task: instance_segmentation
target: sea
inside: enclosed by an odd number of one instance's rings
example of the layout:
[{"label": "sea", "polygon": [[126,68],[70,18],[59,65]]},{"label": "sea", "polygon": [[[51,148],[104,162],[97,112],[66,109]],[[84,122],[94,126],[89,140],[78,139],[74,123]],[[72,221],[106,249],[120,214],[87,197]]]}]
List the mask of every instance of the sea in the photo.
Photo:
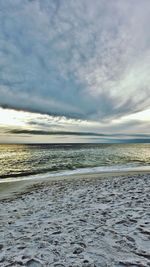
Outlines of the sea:
[{"label": "sea", "polygon": [[115,172],[138,171],[150,171],[150,144],[28,144],[19,144],[15,145],[11,144],[7,145],[2,143],[0,146],[0,183],[12,181],[24,180],[40,178],[49,178],[54,177],[65,176],[73,174],[92,173]]}]

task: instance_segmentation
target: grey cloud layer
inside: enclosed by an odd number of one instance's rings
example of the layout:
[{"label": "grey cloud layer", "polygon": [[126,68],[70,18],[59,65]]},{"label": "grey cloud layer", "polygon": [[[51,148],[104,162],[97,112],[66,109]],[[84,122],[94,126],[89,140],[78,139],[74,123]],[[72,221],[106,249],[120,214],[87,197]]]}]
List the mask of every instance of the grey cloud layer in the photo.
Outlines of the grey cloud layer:
[{"label": "grey cloud layer", "polygon": [[97,0],[92,1],[88,0],[50,0],[24,0],[0,0],[0,105],[5,105],[22,109],[37,111],[43,113],[53,114],[86,119],[101,120],[117,117],[147,108],[150,104],[150,77],[149,73],[150,65],[150,34],[149,30],[150,18],[150,2],[146,0],[125,0],[109,0],[111,1]]},{"label": "grey cloud layer", "polygon": [[29,136],[30,138],[31,134],[33,136],[37,135],[38,136],[53,136],[53,137],[57,136],[61,139],[63,139],[67,137],[68,135],[69,137],[72,136],[76,138],[77,139],[73,139],[77,142],[79,139],[77,138],[80,138],[80,143],[81,141],[83,136],[83,141],[84,143],[87,137],[90,143],[91,142],[103,142],[126,143],[150,143],[150,135],[148,134],[129,134],[131,135],[123,134],[103,134],[91,132],[85,132],[57,131],[34,130],[21,129],[23,130],[18,129],[6,130],[5,128],[5,132],[6,134],[20,135]]}]

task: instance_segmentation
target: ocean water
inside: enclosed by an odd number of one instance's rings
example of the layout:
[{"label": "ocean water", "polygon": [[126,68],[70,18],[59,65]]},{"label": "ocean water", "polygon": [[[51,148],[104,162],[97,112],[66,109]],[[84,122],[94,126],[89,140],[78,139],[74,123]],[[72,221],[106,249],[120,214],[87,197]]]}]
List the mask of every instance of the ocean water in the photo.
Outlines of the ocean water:
[{"label": "ocean water", "polygon": [[36,145],[0,145],[0,182],[25,179],[40,178],[63,175],[69,175],[75,173],[104,172],[134,170],[146,170],[150,171],[150,144],[40,144]]}]

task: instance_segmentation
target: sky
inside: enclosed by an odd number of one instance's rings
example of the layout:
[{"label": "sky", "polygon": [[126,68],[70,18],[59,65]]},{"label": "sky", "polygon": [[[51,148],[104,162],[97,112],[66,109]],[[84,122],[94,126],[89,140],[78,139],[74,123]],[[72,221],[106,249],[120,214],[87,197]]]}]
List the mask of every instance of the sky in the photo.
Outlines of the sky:
[{"label": "sky", "polygon": [[61,0],[0,0],[0,143],[21,143],[102,142],[150,142],[150,33],[149,29],[150,21],[150,0],[144,0]]}]

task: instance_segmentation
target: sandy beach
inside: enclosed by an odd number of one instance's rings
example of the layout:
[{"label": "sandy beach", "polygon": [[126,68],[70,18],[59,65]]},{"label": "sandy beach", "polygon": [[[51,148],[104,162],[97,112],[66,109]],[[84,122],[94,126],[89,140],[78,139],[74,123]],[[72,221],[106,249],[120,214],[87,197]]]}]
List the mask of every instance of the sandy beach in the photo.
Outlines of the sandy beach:
[{"label": "sandy beach", "polygon": [[143,267],[150,266],[150,174],[146,173],[134,174],[129,174],[109,176],[104,175],[92,177],[92,174],[86,178],[82,177],[75,179],[68,179],[43,183],[39,186],[34,186],[28,192],[20,194],[13,199],[0,200],[0,267],[15,266],[38,267],[42,266],[67,267],[124,267],[122,266]]}]

